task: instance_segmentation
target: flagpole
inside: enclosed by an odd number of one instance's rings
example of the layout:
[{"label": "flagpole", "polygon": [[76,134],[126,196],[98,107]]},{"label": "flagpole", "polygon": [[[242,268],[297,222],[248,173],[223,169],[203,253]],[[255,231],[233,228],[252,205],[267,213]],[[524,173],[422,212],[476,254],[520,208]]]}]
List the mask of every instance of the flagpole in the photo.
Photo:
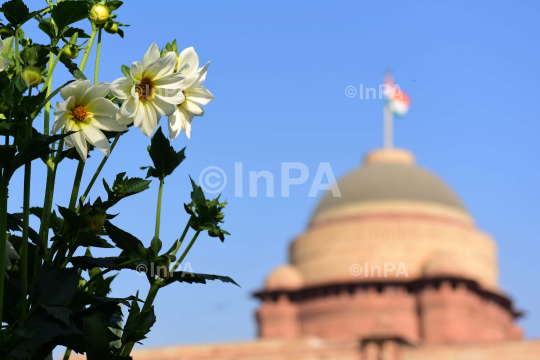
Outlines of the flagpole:
[{"label": "flagpole", "polygon": [[385,103],[383,107],[383,123],[384,121],[383,128],[383,138],[384,148],[387,149],[392,149],[393,147],[393,115],[392,111],[389,110],[387,104]]}]

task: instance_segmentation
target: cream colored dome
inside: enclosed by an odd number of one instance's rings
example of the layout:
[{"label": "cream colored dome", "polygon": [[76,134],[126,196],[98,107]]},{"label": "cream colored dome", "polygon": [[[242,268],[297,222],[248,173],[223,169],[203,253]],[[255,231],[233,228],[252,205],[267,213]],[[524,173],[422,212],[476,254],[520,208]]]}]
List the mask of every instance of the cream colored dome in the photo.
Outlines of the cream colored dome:
[{"label": "cream colored dome", "polygon": [[304,285],[304,281],[302,273],[295,267],[291,265],[282,265],[273,270],[268,277],[265,284],[265,289],[270,291],[275,290],[295,290],[300,288]]},{"label": "cream colored dome", "polygon": [[386,200],[397,200],[414,201],[437,204],[450,207],[459,211],[468,212],[460,199],[446,183],[435,175],[424,169],[414,165],[414,155],[408,151],[401,149],[381,149],[369,153],[366,157],[364,165],[354,170],[339,181],[338,185],[342,196],[334,197],[332,193],[328,192],[317,208],[314,214],[315,218],[335,208],[342,208],[350,204]]},{"label": "cream colored dome", "polygon": [[[332,193],[328,192],[315,211],[308,229],[291,244],[290,261],[303,275],[306,285],[344,281],[370,280],[372,267],[380,267],[383,278],[386,262],[389,269],[395,266],[395,270],[387,272],[388,281],[395,280],[394,275],[399,268],[405,268],[410,279],[424,276],[427,264],[438,259],[459,259],[460,274],[479,282],[487,288],[496,289],[498,285],[497,258],[495,244],[489,236],[478,229],[462,202],[452,189],[434,174],[416,165],[413,154],[406,150],[398,149],[383,149],[371,152],[366,157],[363,165],[338,182],[342,197],[333,197]],[[350,271],[361,266],[364,271],[359,275]],[[440,272],[435,265],[429,265],[429,271]],[[366,279],[366,264],[370,271]],[[449,268],[451,263],[443,266]]]}]

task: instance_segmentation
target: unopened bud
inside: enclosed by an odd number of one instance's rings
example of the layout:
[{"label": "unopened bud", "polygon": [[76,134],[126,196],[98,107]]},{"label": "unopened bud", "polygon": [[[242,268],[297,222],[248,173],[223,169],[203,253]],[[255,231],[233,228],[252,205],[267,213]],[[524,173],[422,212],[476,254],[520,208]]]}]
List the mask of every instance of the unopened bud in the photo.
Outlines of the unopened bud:
[{"label": "unopened bud", "polygon": [[106,22],[108,20],[109,16],[109,11],[106,6],[98,4],[99,5],[94,5],[90,11],[89,17],[91,21],[95,24],[102,24]]},{"label": "unopened bud", "polygon": [[86,223],[91,230],[95,233],[97,233],[101,231],[104,225],[107,218],[107,215],[105,211],[101,210],[90,210],[89,212],[85,214],[84,218]]},{"label": "unopened bud", "polygon": [[41,84],[42,80],[42,76],[41,71],[37,68],[33,66],[27,66],[23,71],[21,75],[23,83],[29,88],[37,87],[37,86]]}]

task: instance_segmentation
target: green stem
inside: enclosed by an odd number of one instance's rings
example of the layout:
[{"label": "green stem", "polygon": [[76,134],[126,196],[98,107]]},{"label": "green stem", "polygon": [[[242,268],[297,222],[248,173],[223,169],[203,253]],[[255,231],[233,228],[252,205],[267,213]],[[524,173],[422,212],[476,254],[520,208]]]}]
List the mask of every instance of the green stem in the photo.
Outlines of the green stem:
[{"label": "green stem", "polygon": [[158,196],[158,201],[157,205],[156,218],[155,233],[155,237],[159,238],[160,222],[161,209],[162,195],[164,181],[164,177],[160,179],[160,184]]},{"label": "green stem", "polygon": [[79,162],[76,173],[73,187],[69,205],[69,209],[73,211],[75,210],[75,204],[76,206],[81,181],[85,165],[84,159],[80,159]]},{"label": "green stem", "polygon": [[97,84],[98,80],[99,61],[100,55],[101,43],[102,31],[102,27],[103,26],[99,25],[99,30],[97,46],[96,51],[95,74],[94,72],[94,84]]},{"label": "green stem", "polygon": [[177,245],[173,252],[172,253],[172,254],[174,257],[179,250],[188,231],[190,226],[190,222],[189,219],[184,230],[180,238],[177,243]]},{"label": "green stem", "polygon": [[[96,171],[85,191],[82,197],[81,196],[81,201],[84,202],[95,182],[100,173],[111,154],[122,133],[118,132],[112,144],[111,145],[110,150],[109,157],[104,157]],[[77,214],[80,209],[80,204],[79,204],[76,210]]]},{"label": "green stem", "polygon": [[[47,167],[47,180],[45,197],[41,221],[40,229],[39,233],[43,241],[45,253],[43,258],[47,259],[49,226],[52,207],[52,202],[54,194],[55,182],[57,168],[64,145],[64,137],[59,142],[59,146],[57,151],[56,158],[52,158],[48,159],[46,163]],[[60,131],[63,132],[64,128]],[[36,259],[38,258],[36,254]]]},{"label": "green stem", "polygon": [[4,284],[5,276],[5,270],[6,242],[7,220],[7,205],[8,187],[8,183],[5,179],[1,179],[0,182],[0,270],[1,274],[0,279],[0,323],[2,323],[3,315]]},{"label": "green stem", "polygon": [[20,59],[19,52],[19,38],[18,31],[19,27],[17,24],[15,31],[15,38],[14,42],[15,52],[16,72],[16,73],[20,73],[21,69],[20,68],[19,57]]},{"label": "green stem", "polygon": [[[145,301],[145,303],[141,311],[142,312],[146,312],[150,311],[151,308],[158,292],[161,286],[159,282],[154,282],[151,286],[147,297]],[[133,342],[129,342],[124,348],[121,354],[124,357],[129,356],[133,348],[135,343]]]},{"label": "green stem", "polygon": [[64,355],[63,360],[68,360],[70,357],[72,350],[69,348],[67,348]]},{"label": "green stem", "polygon": [[[54,54],[51,50],[49,56],[50,56],[49,61],[47,73],[47,77],[45,85],[42,91],[46,88],[46,98],[51,94],[52,84],[52,79],[54,70],[58,61],[62,55],[63,49],[61,49],[57,57],[53,61]],[[50,101],[45,105],[44,116],[44,134],[49,135],[50,110],[51,106]]]},{"label": "green stem", "polygon": [[181,257],[177,260],[171,271],[172,272],[176,271],[176,270],[181,263],[184,259],[188,253],[195,242],[197,238],[201,231],[200,230],[196,232],[190,243],[183,253]]},{"label": "green stem", "polygon": [[[29,221],[30,194],[31,176],[31,162],[25,163],[24,178],[23,212],[23,221],[22,242],[19,256],[21,259],[21,308],[20,317],[21,321],[25,317],[26,313],[28,278],[28,243]],[[26,137],[28,137],[32,130],[32,122],[31,118],[27,118],[27,132]],[[29,98],[31,97],[32,87],[29,90]]]},{"label": "green stem", "polygon": [[97,33],[97,27],[93,24],[92,23],[93,30],[86,49],[80,64],[79,69],[83,72],[87,61],[95,38]]}]

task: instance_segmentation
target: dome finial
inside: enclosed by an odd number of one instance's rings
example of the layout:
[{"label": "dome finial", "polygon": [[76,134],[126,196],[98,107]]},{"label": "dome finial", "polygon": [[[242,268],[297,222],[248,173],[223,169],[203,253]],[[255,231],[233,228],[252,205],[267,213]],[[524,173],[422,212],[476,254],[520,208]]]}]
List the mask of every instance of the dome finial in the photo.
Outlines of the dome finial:
[{"label": "dome finial", "polygon": [[370,152],[366,155],[364,160],[364,164],[385,163],[401,164],[412,165],[415,163],[415,158],[413,153],[408,150],[404,149],[396,148],[383,148],[381,149],[376,149]]}]

